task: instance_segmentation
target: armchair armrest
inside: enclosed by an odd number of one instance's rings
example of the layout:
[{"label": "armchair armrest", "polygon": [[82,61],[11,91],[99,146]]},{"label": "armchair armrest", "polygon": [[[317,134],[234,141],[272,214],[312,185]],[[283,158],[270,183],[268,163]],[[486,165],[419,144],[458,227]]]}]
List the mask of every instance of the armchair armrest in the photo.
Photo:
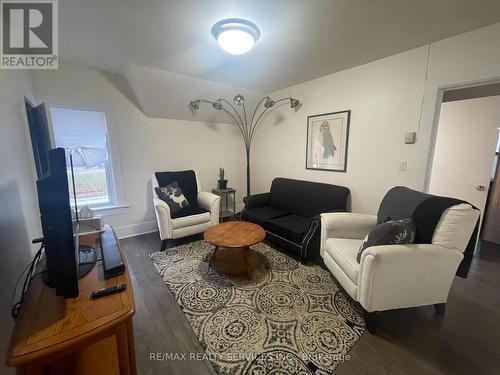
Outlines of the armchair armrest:
[{"label": "armchair armrest", "polygon": [[153,196],[153,202],[159,230],[160,237],[163,241],[165,239],[171,238],[172,234],[171,219],[170,212],[170,208],[167,203],[160,199]]},{"label": "armchair armrest", "polygon": [[371,231],[376,225],[377,221],[377,217],[374,215],[361,214],[357,213],[336,212],[332,213],[325,213],[321,214],[321,225],[322,229],[325,233],[325,239],[334,237],[335,238],[363,239],[369,231]]},{"label": "armchair armrest", "polygon": [[220,200],[220,196],[217,195],[212,193],[201,191],[198,194],[198,205],[201,207],[211,211],[216,203],[216,202]]},{"label": "armchair armrest", "polygon": [[209,192],[200,191],[198,194],[198,205],[203,208],[209,210],[211,214],[211,219],[212,225],[218,224],[219,220],[220,200],[220,196]]},{"label": "armchair armrest", "polygon": [[243,199],[244,205],[245,203],[245,208],[252,208],[264,206],[268,204],[270,200],[270,193],[259,193],[261,194],[256,194],[244,197]]},{"label": "armchair armrest", "polygon": [[463,257],[460,251],[433,244],[408,244],[404,245],[384,245],[370,247],[363,252],[361,259],[358,280],[358,300],[365,309],[370,312],[391,309],[433,304],[446,302],[456,271]]},{"label": "armchair armrest", "polygon": [[[321,238],[321,213],[311,218],[309,224],[308,229],[302,241],[301,257],[310,260],[314,262],[320,260],[321,260],[320,252]],[[330,211],[326,211],[329,213],[340,212],[346,212],[343,210],[334,210]]]}]

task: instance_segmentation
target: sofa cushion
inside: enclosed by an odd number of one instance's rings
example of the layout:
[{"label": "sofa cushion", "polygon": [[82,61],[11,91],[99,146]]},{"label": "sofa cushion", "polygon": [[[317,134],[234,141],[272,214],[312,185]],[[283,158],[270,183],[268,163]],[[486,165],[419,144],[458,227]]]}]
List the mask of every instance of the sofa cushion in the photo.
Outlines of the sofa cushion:
[{"label": "sofa cushion", "polygon": [[172,214],[180,210],[189,206],[189,202],[188,201],[183,194],[182,190],[179,186],[176,180],[170,184],[164,187],[155,187],[155,191],[159,199],[163,200],[170,207],[170,211]]},{"label": "sofa cushion", "polygon": [[275,178],[272,183],[271,190],[270,205],[274,207],[296,215],[311,218],[322,213],[330,211],[346,211],[346,206],[347,198],[349,194],[349,189],[345,187],[328,184],[306,181],[281,178]]},{"label": "sofa cushion", "polygon": [[[200,224],[211,221],[211,216],[209,211],[200,207],[196,206],[190,206],[186,208],[178,211],[172,215],[172,219],[171,221],[172,225],[172,229],[177,229]],[[182,216],[175,215],[181,213]]]},{"label": "sofa cushion", "polygon": [[386,245],[405,244],[413,243],[415,239],[415,234],[416,230],[412,219],[404,219],[402,220],[385,222],[376,226],[368,233],[359,249],[356,259],[359,264],[363,251],[372,246]]},{"label": "sofa cushion", "polygon": [[155,176],[158,182],[158,187],[164,187],[170,184],[176,180],[178,184],[190,205],[197,205],[198,188],[196,178],[196,173],[192,170],[187,170],[185,171],[159,172],[155,172]]},{"label": "sofa cushion", "polygon": [[258,207],[246,209],[243,214],[243,218],[245,221],[249,221],[259,225],[265,228],[268,221],[275,218],[289,214],[288,212],[269,206],[261,206],[263,207]]},{"label": "sofa cushion", "polygon": [[301,244],[303,238],[310,225],[311,220],[305,217],[297,215],[288,215],[277,218],[268,221],[266,229],[270,232],[285,238],[298,244]]},{"label": "sofa cushion", "polygon": [[209,217],[211,213],[207,210],[197,205],[190,205],[177,211],[173,213],[171,211],[171,218],[173,219],[177,219],[177,218],[189,216],[202,214],[207,212]]},{"label": "sofa cushion", "polygon": [[356,259],[358,251],[364,240],[354,239],[331,238],[326,241],[325,251],[336,263],[349,278],[353,283],[357,285],[358,281],[359,268],[360,266]]}]

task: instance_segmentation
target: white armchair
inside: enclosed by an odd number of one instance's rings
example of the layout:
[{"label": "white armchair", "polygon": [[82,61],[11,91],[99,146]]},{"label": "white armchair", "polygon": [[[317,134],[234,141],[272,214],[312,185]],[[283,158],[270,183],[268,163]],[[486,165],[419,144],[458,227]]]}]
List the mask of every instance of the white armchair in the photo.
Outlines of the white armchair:
[{"label": "white armchair", "polygon": [[461,203],[450,207],[444,210],[435,228],[431,243],[418,243],[402,245],[383,245],[369,247],[363,252],[359,264],[355,258],[364,238],[377,223],[377,216],[352,213],[326,213],[321,215],[321,238],[320,253],[326,266],[349,295],[368,312],[367,326],[371,332],[375,331],[374,312],[392,309],[434,304],[437,313],[444,314],[445,305],[457,269],[463,258],[463,253],[470,240],[479,217],[479,212],[470,205]]},{"label": "white armchair", "polygon": [[159,184],[156,174],[152,174],[152,185],[153,203],[157,220],[160,238],[162,240],[161,251],[165,250],[168,239],[173,239],[180,238],[204,232],[209,228],[219,223],[219,217],[220,197],[212,193],[201,191],[201,186],[195,171],[184,171],[180,172],[165,172],[171,174],[169,177],[175,180],[175,174],[190,173],[194,172],[195,180],[191,182],[197,186],[192,188],[195,193],[197,205],[191,205],[188,209],[179,211],[172,215],[168,204],[162,200],[158,198],[155,189]]}]

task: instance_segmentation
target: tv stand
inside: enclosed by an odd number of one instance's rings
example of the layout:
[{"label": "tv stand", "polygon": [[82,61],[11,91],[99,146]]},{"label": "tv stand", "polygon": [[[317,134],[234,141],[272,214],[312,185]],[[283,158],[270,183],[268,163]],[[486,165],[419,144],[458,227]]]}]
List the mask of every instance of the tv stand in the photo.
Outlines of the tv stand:
[{"label": "tv stand", "polygon": [[[55,289],[46,286],[39,276],[35,276],[25,296],[24,302],[12,333],[9,351],[7,357],[7,365],[17,367],[17,374],[25,375],[54,374],[75,374],[84,375],[107,374],[136,375],[136,369],[132,318],[135,311],[133,288],[125,258],[116,239],[116,244],[125,264],[125,273],[105,280],[103,264],[99,262],[88,271],[87,275],[79,280],[78,285],[80,293],[78,298],[66,299],[56,295]],[[92,291],[126,282],[127,286],[125,291],[94,300],[89,297]],[[100,233],[80,235],[80,243],[94,249],[100,258]]]},{"label": "tv stand", "polygon": [[[91,246],[87,245],[79,244],[79,263],[78,267],[77,274],[78,279],[80,279],[84,276],[90,272],[95,265],[97,261],[97,253],[95,248]],[[48,277],[48,273],[46,271],[46,266],[44,265],[42,269],[42,279],[47,286],[52,287],[49,283]]]}]

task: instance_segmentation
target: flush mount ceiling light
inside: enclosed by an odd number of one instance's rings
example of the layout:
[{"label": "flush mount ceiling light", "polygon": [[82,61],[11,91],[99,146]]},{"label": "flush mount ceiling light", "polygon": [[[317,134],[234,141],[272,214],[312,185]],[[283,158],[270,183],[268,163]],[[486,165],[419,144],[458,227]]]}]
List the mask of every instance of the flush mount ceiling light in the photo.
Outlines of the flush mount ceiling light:
[{"label": "flush mount ceiling light", "polygon": [[260,31],[256,25],[248,20],[233,18],[229,19],[225,19],[218,22],[213,26],[211,31],[213,36],[218,42],[222,49],[231,54],[236,55],[244,54],[250,50],[260,37]]}]

